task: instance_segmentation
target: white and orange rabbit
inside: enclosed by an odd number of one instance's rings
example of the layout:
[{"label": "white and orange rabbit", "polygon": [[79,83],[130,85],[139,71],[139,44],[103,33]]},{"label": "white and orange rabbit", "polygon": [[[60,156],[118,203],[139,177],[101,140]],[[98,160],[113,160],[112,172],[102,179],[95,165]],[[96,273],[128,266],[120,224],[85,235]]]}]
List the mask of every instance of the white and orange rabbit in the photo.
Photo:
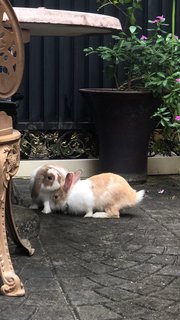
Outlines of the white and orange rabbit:
[{"label": "white and orange rabbit", "polygon": [[124,178],[118,175],[111,173],[105,173],[93,176],[85,180],[80,180],[81,171],[74,172],[70,172],[66,175],[65,182],[58,190],[53,193],[50,202],[50,206],[52,210],[59,211],[57,210],[64,211],[66,210],[70,213],[78,215],[79,214],[85,213],[85,217],[102,218],[120,218],[120,209],[127,207],[131,207],[136,205],[143,199],[145,191],[143,190],[138,191],[134,190]]},{"label": "white and orange rabbit", "polygon": [[60,188],[65,181],[65,177],[67,173],[67,172],[64,168],[54,165],[42,165],[34,170],[32,173],[30,181],[30,189],[32,201],[32,205],[29,207],[32,209],[37,209],[42,206],[43,206],[43,208],[42,212],[46,214],[51,212],[51,210],[49,202],[51,195],[51,193]]}]

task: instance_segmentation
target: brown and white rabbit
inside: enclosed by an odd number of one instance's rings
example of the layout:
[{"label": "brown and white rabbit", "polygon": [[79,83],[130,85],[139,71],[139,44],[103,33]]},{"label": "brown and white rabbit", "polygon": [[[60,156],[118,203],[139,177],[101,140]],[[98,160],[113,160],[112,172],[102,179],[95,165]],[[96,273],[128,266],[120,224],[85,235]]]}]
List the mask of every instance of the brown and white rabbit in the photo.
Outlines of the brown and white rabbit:
[{"label": "brown and white rabbit", "polygon": [[69,212],[77,215],[80,214],[85,213],[85,217],[102,218],[119,218],[120,214],[120,209],[127,207],[131,207],[136,205],[143,199],[145,191],[144,190],[138,191],[134,190],[123,177],[112,173],[105,173],[93,176],[85,180],[80,180],[80,172],[72,173],[74,172],[69,172],[66,176],[64,185],[54,192],[51,199],[50,204],[52,210],[59,210],[63,211],[67,210]]},{"label": "brown and white rabbit", "polygon": [[37,209],[42,206],[43,206],[43,208],[42,212],[46,214],[51,212],[51,210],[49,202],[51,194],[51,193],[60,188],[65,181],[65,177],[67,173],[67,172],[64,168],[53,165],[42,165],[34,170],[32,173],[30,181],[30,189],[32,201],[32,205],[29,207],[32,209]]}]

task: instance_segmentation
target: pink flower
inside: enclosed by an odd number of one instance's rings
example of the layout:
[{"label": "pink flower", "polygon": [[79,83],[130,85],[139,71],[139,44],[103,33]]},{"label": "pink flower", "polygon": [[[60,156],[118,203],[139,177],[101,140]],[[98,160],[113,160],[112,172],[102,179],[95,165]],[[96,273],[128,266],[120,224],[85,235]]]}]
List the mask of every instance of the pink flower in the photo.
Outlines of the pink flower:
[{"label": "pink flower", "polygon": [[160,21],[164,21],[164,16],[163,15],[161,16],[157,16],[156,19],[158,19]]},{"label": "pink flower", "polygon": [[180,115],[178,116],[177,117],[176,115],[175,120],[180,121]]},{"label": "pink flower", "polygon": [[163,22],[165,19],[163,15],[161,16],[157,16],[155,20],[152,21],[152,23],[154,23]]},{"label": "pink flower", "polygon": [[180,78],[178,78],[177,77],[176,82],[180,83]]},{"label": "pink flower", "polygon": [[147,37],[143,35],[142,35],[140,39],[141,40],[147,40]]}]

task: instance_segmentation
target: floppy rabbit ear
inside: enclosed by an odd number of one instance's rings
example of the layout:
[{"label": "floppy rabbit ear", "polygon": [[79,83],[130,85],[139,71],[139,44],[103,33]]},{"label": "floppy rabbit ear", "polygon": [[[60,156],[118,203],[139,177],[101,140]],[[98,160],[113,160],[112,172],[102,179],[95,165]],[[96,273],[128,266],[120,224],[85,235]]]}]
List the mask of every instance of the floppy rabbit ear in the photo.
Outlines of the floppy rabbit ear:
[{"label": "floppy rabbit ear", "polygon": [[68,191],[71,187],[73,183],[74,175],[74,173],[73,172],[69,172],[69,174],[68,172],[65,178],[65,182],[64,187],[65,191]]}]

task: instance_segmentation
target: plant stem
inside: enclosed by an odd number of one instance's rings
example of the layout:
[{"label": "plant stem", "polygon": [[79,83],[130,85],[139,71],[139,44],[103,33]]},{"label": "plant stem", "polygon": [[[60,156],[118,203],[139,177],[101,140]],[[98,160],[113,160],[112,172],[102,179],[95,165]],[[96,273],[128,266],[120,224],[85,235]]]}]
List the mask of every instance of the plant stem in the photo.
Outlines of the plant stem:
[{"label": "plant stem", "polygon": [[98,9],[98,11],[106,6],[111,5],[113,6],[124,15],[127,17],[128,16],[125,11],[121,9],[118,5],[114,4],[111,0],[109,0],[109,2],[102,4]]},{"label": "plant stem", "polygon": [[119,90],[119,85],[117,77],[116,72],[114,72],[114,78],[117,90],[118,88]]},{"label": "plant stem", "polygon": [[176,11],[176,0],[173,0],[172,3],[172,35],[174,39],[175,33],[175,25]]},{"label": "plant stem", "polygon": [[132,79],[131,71],[129,71],[128,74],[128,90],[132,89],[131,88],[131,77]]}]

